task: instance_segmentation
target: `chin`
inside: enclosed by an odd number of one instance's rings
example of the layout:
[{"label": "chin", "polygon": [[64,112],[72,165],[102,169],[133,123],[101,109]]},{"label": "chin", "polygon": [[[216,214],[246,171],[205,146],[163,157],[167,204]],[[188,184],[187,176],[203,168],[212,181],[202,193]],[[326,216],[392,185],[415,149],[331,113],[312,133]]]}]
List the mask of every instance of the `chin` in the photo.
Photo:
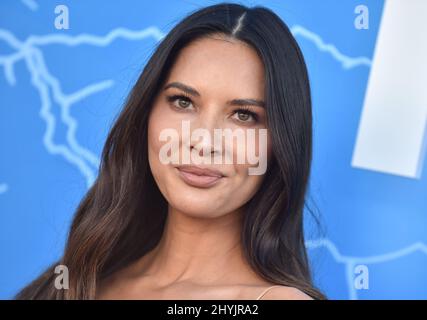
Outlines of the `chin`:
[{"label": "chin", "polygon": [[208,199],[205,197],[194,197],[190,195],[185,195],[187,196],[182,196],[178,199],[172,199],[168,202],[170,206],[181,212],[185,214],[193,217],[206,218],[215,218],[225,214],[224,210],[218,200],[212,199]]}]

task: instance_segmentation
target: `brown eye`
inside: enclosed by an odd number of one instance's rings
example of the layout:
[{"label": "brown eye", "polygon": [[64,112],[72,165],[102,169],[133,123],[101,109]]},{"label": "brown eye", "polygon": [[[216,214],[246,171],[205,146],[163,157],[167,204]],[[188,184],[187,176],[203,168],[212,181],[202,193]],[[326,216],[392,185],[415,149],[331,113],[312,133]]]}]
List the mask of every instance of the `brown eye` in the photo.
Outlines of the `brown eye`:
[{"label": "brown eye", "polygon": [[190,104],[191,106],[191,102],[187,100],[181,99],[180,100],[179,98],[178,103],[181,108],[187,108]]},{"label": "brown eye", "polygon": [[181,109],[190,109],[192,105],[192,101],[188,98],[186,96],[180,95],[174,95],[172,96],[168,96],[167,99],[174,107]]},{"label": "brown eye", "polygon": [[256,123],[258,122],[258,118],[257,114],[249,110],[242,108],[239,109],[235,111],[233,116],[236,120],[241,122],[244,123]]},{"label": "brown eye", "polygon": [[250,119],[251,116],[247,113],[238,112],[238,116],[239,120],[244,121],[248,121],[246,120]]}]

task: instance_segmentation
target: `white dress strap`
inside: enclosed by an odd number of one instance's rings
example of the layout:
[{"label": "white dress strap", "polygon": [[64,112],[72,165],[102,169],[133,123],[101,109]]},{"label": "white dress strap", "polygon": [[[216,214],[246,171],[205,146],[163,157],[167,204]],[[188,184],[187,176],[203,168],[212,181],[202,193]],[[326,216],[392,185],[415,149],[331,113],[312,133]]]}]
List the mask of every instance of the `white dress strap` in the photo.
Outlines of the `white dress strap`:
[{"label": "white dress strap", "polygon": [[269,290],[275,287],[279,287],[283,285],[274,285],[272,286],[271,286],[265,289],[256,299],[256,300],[260,300]]}]

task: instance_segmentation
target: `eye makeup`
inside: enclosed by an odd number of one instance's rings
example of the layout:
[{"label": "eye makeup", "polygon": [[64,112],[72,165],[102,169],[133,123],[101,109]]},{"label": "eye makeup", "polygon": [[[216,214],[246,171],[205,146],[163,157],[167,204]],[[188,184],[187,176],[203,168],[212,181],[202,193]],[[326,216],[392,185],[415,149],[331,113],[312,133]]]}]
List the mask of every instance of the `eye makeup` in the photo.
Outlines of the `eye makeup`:
[{"label": "eye makeup", "polygon": [[[175,109],[179,111],[185,111],[194,108],[194,104],[190,96],[185,93],[166,95],[166,101]],[[249,106],[241,105],[232,111],[232,116],[237,115],[243,115],[247,116],[250,120],[249,121],[240,119],[238,116],[234,119],[238,122],[243,125],[258,124],[261,117]],[[184,106],[178,103],[185,102]],[[192,108],[188,107],[192,104]],[[186,103],[189,106],[185,106]]]}]

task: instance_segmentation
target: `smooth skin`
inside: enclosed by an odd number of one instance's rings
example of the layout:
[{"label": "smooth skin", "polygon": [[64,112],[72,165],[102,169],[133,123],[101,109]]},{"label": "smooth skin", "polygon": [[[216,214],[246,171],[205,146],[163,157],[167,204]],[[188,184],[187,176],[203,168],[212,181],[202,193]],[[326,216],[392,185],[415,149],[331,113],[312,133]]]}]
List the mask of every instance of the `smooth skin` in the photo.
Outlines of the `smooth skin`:
[{"label": "smooth skin", "polygon": [[[262,106],[246,106],[255,116],[238,110],[238,106],[226,104],[232,99],[264,99],[264,67],[255,50],[243,42],[220,35],[215,35],[194,41],[181,51],[154,103],[149,122],[148,134],[149,164],[155,180],[161,192],[169,204],[168,215],[163,235],[159,243],[154,249],[134,263],[101,282],[96,299],[256,299],[265,289],[275,284],[264,280],[252,270],[243,255],[240,239],[242,218],[244,206],[259,189],[264,175],[248,175],[249,164],[213,164],[208,166],[221,171],[226,176],[211,188],[201,188],[191,186],[181,179],[173,164],[162,164],[159,159],[160,149],[164,142],[159,141],[160,132],[166,128],[173,128],[180,132],[182,120],[191,120],[191,128],[206,128],[213,132],[213,128],[250,129],[267,128],[266,113]],[[261,299],[312,299],[296,288],[280,286],[268,291]],[[175,86],[164,89],[169,83],[179,83],[198,91],[190,94]],[[188,98],[171,101],[168,97],[183,94]],[[180,140],[180,147],[196,148],[192,141],[189,145]],[[267,156],[271,155],[270,139],[268,139]]]}]

